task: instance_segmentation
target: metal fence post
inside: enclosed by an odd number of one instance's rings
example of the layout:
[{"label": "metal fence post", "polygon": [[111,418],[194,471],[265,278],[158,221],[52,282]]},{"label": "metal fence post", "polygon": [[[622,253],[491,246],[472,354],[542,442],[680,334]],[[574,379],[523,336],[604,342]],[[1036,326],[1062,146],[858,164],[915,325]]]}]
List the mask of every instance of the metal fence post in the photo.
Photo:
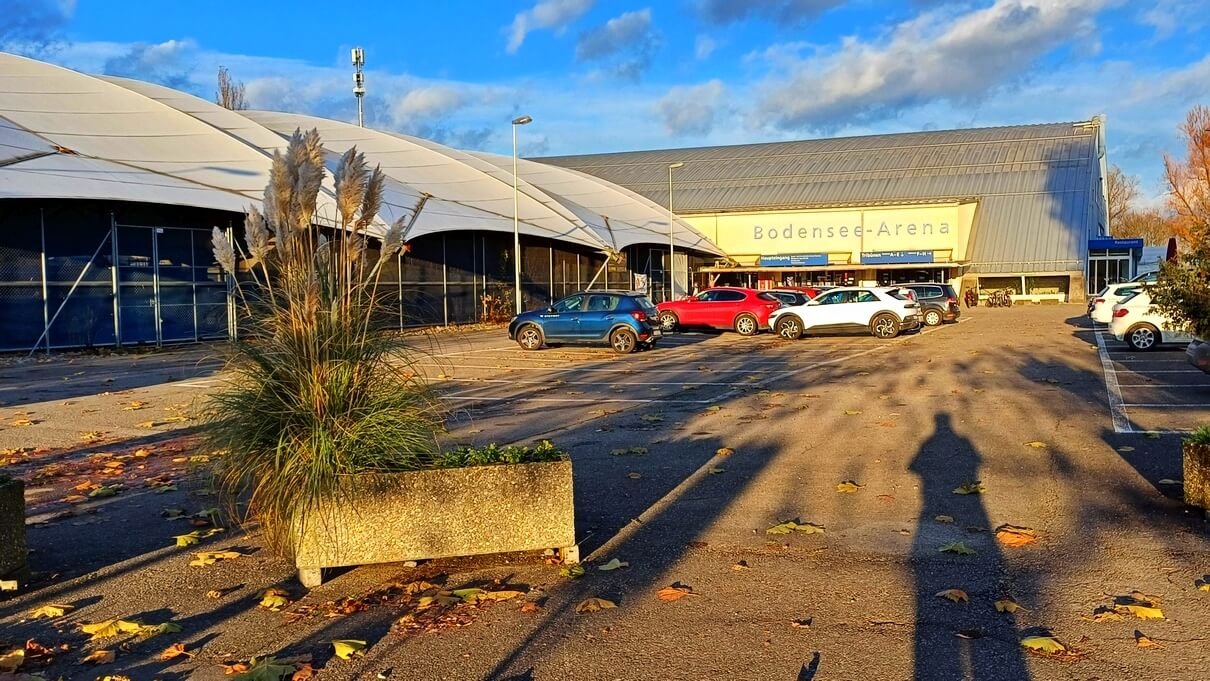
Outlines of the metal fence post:
[{"label": "metal fence post", "polygon": [[158,255],[158,238],[163,228],[151,227],[152,245],[153,303],[154,324],[156,341],[156,347],[162,347],[162,325],[161,302],[161,292],[159,270],[160,263]]},{"label": "metal fence post", "polygon": [[43,313],[44,329],[43,333],[46,338],[46,352],[49,356],[50,350],[49,327],[49,303],[47,273],[47,261],[44,207],[39,206],[40,220],[41,244],[41,289]]},{"label": "metal fence post", "polygon": [[111,252],[111,283],[113,302],[113,316],[115,340],[115,347],[121,347],[122,343],[121,328],[120,305],[119,252],[119,243],[115,216],[111,212],[111,228],[110,232]]},{"label": "metal fence post", "polygon": [[404,328],[404,311],[403,288],[402,284],[404,260],[403,259],[403,249],[397,252],[397,291],[398,295],[397,300],[398,310],[399,328],[402,332]]},{"label": "metal fence post", "polygon": [[112,234],[112,230],[101,241],[92,255],[79,274],[55,312],[51,317],[45,328],[43,333],[31,349],[29,355],[32,356],[36,351],[44,339],[49,343],[49,328],[54,323],[89,270],[92,264]]},{"label": "metal fence post", "polygon": [[448,288],[447,265],[446,238],[444,232],[442,235],[442,268],[443,278],[442,282],[443,286],[443,303],[444,325],[449,327],[449,309]]}]

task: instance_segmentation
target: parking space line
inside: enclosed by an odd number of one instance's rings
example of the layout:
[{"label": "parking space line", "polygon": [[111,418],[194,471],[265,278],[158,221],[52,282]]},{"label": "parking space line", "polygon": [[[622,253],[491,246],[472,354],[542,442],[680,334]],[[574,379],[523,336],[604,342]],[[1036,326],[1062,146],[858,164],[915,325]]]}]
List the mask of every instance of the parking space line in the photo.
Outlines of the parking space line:
[{"label": "parking space line", "polygon": [[1193,383],[1191,384],[1174,384],[1169,383],[1165,384],[1119,384],[1119,388],[1210,388],[1210,385]]},{"label": "parking space line", "polygon": [[493,351],[517,349],[511,346],[499,346],[501,347],[483,348],[478,348],[469,350],[429,355],[431,357],[447,357]]},{"label": "parking space line", "polygon": [[1104,374],[1112,424],[1116,433],[1132,433],[1134,429],[1126,412],[1113,362],[1109,356],[1104,341],[1099,333],[1096,336],[1098,352]]},{"label": "parking space line", "polygon": [[[1178,370],[1145,370],[1145,373],[1149,374],[1170,373],[1193,373],[1198,374],[1205,373],[1200,370],[1194,369],[1182,369]],[[1142,372],[1135,370],[1128,370],[1132,373],[1142,373]]]},{"label": "parking space line", "polygon": [[[651,382],[645,381],[637,382],[615,381],[607,384],[611,386],[666,386],[670,387],[683,386],[726,386],[730,387],[751,385],[751,382],[730,382],[684,381]],[[450,382],[525,385],[549,385],[549,381],[534,380],[487,379],[471,378],[453,378],[445,380]],[[602,384],[593,382],[568,382],[564,381],[559,384],[566,387],[597,386]]]},{"label": "parking space line", "polygon": [[1130,408],[1145,408],[1149,409],[1166,408],[1171,408],[1175,409],[1184,408],[1210,408],[1210,403],[1131,403],[1121,405]]},{"label": "parking space line", "polygon": [[709,405],[712,400],[673,400],[657,398],[613,398],[595,397],[573,398],[542,397],[506,396],[501,397],[487,396],[464,396],[452,395],[450,396],[442,396],[441,399],[447,399],[469,401],[505,401],[528,402],[579,403],[599,403],[603,402],[620,403],[647,403]]}]

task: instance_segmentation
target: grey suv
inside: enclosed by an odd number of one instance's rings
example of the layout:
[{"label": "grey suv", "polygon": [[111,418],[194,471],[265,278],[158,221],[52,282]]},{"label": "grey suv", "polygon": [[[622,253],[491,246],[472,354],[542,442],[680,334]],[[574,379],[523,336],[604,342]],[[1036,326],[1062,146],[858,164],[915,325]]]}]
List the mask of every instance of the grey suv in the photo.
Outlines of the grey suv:
[{"label": "grey suv", "polygon": [[903,284],[899,288],[912,291],[921,308],[925,324],[929,326],[935,326],[948,321],[957,321],[961,313],[956,292],[949,284],[928,283]]}]

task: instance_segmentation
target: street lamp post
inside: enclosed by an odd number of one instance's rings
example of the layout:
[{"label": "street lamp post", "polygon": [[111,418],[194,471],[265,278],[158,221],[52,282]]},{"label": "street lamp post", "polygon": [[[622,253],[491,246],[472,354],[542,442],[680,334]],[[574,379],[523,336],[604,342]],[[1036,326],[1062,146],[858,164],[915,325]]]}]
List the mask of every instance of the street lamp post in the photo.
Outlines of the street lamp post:
[{"label": "street lamp post", "polygon": [[669,282],[669,290],[670,300],[676,300],[675,283],[675,253],[674,230],[675,221],[673,210],[673,170],[685,166],[684,162],[676,162],[668,165],[668,181],[669,201],[668,205],[669,219],[669,236],[670,254],[668,270]]},{"label": "street lamp post", "polygon": [[519,239],[518,179],[517,138],[517,127],[532,122],[532,117],[525,115],[512,119],[513,163],[513,188],[514,210],[514,256],[515,314],[520,314],[522,310],[521,271],[521,253]]}]

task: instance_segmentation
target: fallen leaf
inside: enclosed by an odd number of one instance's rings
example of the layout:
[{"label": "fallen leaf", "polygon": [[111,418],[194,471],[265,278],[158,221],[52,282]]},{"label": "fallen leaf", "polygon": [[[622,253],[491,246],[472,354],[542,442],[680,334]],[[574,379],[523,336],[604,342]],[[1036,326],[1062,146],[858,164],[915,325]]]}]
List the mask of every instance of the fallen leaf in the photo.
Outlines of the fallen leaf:
[{"label": "fallen leaf", "polygon": [[262,658],[253,658],[246,662],[238,662],[230,665],[222,664],[227,675],[237,674],[233,681],[283,681],[294,674],[296,670],[294,664],[283,664],[273,657],[266,657]]},{"label": "fallen leaf", "polygon": [[1121,614],[1129,614],[1141,619],[1165,619],[1161,609],[1150,605],[1135,604],[1117,605],[1114,610]]},{"label": "fallen leaf", "polygon": [[996,529],[995,534],[996,538],[1003,544],[1010,547],[1018,547],[1027,545],[1037,542],[1037,536],[1036,531],[1030,528],[1014,526],[1005,524]]},{"label": "fallen leaf", "polygon": [[152,429],[156,427],[160,424],[153,420],[149,420],[135,424],[135,427],[142,429]]},{"label": "fallen leaf", "polygon": [[91,663],[99,665],[104,664],[108,664],[114,662],[116,655],[115,651],[103,650],[95,650],[82,659],[80,663]]},{"label": "fallen leaf", "polygon": [[857,415],[861,415],[863,413],[861,410],[852,409],[844,411],[845,415],[853,416]]},{"label": "fallen leaf", "polygon": [[124,408],[122,409],[128,411],[139,410],[144,408],[149,404],[140,400],[135,400],[128,403]]},{"label": "fallen leaf", "polygon": [[699,595],[690,587],[679,583],[675,583],[661,589],[657,593],[657,597],[662,601],[669,602],[678,600],[686,596],[693,595]]},{"label": "fallen leaf", "polygon": [[32,619],[47,618],[57,618],[74,609],[75,606],[59,604],[50,604],[30,611],[30,615]]},{"label": "fallen leaf", "polygon": [[569,566],[560,569],[560,575],[570,579],[577,579],[583,576],[585,572],[583,565],[577,564]]},{"label": "fallen leaf", "polygon": [[1179,480],[1169,479],[1165,478],[1158,481],[1158,484],[1165,485],[1183,485],[1183,481]]},{"label": "fallen leaf", "polygon": [[716,450],[716,456],[730,456],[735,454],[735,450],[731,448],[727,447],[722,447]]},{"label": "fallen leaf", "polygon": [[644,422],[651,423],[658,423],[664,421],[664,417],[662,414],[652,413],[645,413],[640,416],[640,420]]},{"label": "fallen leaf", "polygon": [[751,569],[751,566],[744,560],[740,560],[733,565],[732,568],[733,571],[742,571]]},{"label": "fallen leaf", "polygon": [[969,482],[969,481],[952,490],[952,493],[960,495],[980,494],[985,492],[985,488],[980,481]]},{"label": "fallen leaf", "polygon": [[277,612],[290,603],[288,592],[277,588],[270,588],[265,590],[259,603],[259,607],[267,609],[271,611]]},{"label": "fallen leaf", "polygon": [[717,475],[725,473],[725,469],[715,467],[711,467],[708,471],[709,475]]},{"label": "fallen leaf", "polygon": [[163,634],[179,633],[182,629],[178,624],[171,622],[166,622],[156,625],[146,625],[140,626],[136,632],[141,639],[148,639]]},{"label": "fallen leaf", "polygon": [[1081,617],[1092,622],[1100,623],[1114,621],[1123,621],[1123,615],[1109,608],[1098,608],[1091,617]]},{"label": "fallen leaf", "polygon": [[956,602],[969,602],[969,597],[965,592],[959,589],[947,589],[937,593],[935,597],[944,598]]},{"label": "fallen leaf", "polygon": [[90,640],[102,640],[116,637],[122,634],[132,634],[137,632],[144,626],[139,622],[116,619],[111,619],[89,624],[80,624],[81,632],[90,635]]},{"label": "fallen leaf", "polygon": [[629,472],[626,477],[630,479],[635,480],[641,479],[642,475],[637,472]]},{"label": "fallen leaf", "polygon": [[629,567],[629,563],[620,560],[616,558],[614,558],[604,564],[599,566],[597,570],[604,571],[611,571],[616,569]]},{"label": "fallen leaf", "polygon": [[809,534],[820,533],[825,533],[825,527],[811,523],[801,523],[796,520],[788,520],[773,526],[767,529],[765,533],[773,535],[789,534],[796,531]]},{"label": "fallen leaf", "polygon": [[221,599],[223,595],[223,592],[219,590],[210,590],[204,595],[208,598],[213,599]]},{"label": "fallen leaf", "polygon": [[1026,610],[1011,598],[1010,597],[1006,597],[995,601],[995,608],[998,612],[1007,613],[1014,613],[1020,610]]},{"label": "fallen leaf", "polygon": [[610,451],[611,456],[635,456],[646,455],[648,451],[647,447],[635,446],[624,448],[616,448]]},{"label": "fallen leaf", "polygon": [[806,618],[804,619],[795,619],[790,622],[792,628],[797,629],[807,629],[811,627],[812,622],[812,618]]},{"label": "fallen leaf", "polygon": [[166,508],[161,511],[161,517],[172,519],[173,518],[179,518],[188,515],[186,509],[174,507]]},{"label": "fallen leaf", "polygon": [[965,629],[957,632],[956,636],[961,639],[972,640],[979,639],[983,637],[982,631],[975,629]]},{"label": "fallen leaf", "polygon": [[524,592],[516,590],[499,590],[495,591],[484,591],[478,595],[477,600],[483,601],[488,600],[496,602],[501,602],[514,599],[525,595]]},{"label": "fallen leaf", "polygon": [[235,551],[218,551],[214,552],[203,552],[195,553],[196,558],[188,564],[191,566],[209,566],[221,561],[233,560],[243,555],[239,552]]},{"label": "fallen leaf", "polygon": [[290,676],[291,681],[308,681],[313,678],[314,670],[310,663],[304,663]]},{"label": "fallen leaf", "polygon": [[1206,576],[1200,579],[1195,580],[1194,584],[1198,590],[1206,592],[1210,592],[1210,575],[1206,575]]},{"label": "fallen leaf", "polygon": [[183,655],[186,656],[193,657],[185,650],[185,644],[181,643],[177,643],[170,646],[160,653],[159,658],[162,661],[166,661],[174,659]]},{"label": "fallen leaf", "polygon": [[944,523],[953,523],[955,519],[951,516],[947,515],[937,515],[933,520]]},{"label": "fallen leaf", "polygon": [[1050,636],[1027,636],[1021,640],[1021,645],[1029,650],[1051,655],[1060,655],[1067,652],[1067,647],[1055,638]]},{"label": "fallen leaf", "polygon": [[1024,443],[1024,445],[1031,448],[1040,449],[1044,449],[1048,448],[1048,444],[1044,442],[1040,441],[1031,441]]},{"label": "fallen leaf", "polygon": [[0,656],[0,673],[15,673],[18,668],[24,663],[25,652],[24,648],[20,648]]},{"label": "fallen leaf", "polygon": [[863,487],[850,479],[837,484],[836,489],[838,493],[854,493]]},{"label": "fallen leaf", "polygon": [[576,608],[576,612],[582,614],[596,612],[607,609],[612,609],[617,607],[615,603],[606,599],[595,597],[590,597],[578,604]]},{"label": "fallen leaf", "polygon": [[88,495],[91,498],[106,498],[115,496],[123,489],[123,485],[119,483],[109,485],[104,485],[92,490]]},{"label": "fallen leaf", "polygon": [[33,425],[36,423],[35,421],[27,418],[19,418],[21,419],[16,419],[10,422],[10,425],[17,427],[21,427]]},{"label": "fallen leaf", "polygon": [[540,611],[542,608],[541,604],[533,601],[528,601],[523,604],[520,610],[523,613],[530,613]]},{"label": "fallen leaf", "polygon": [[1134,633],[1135,640],[1138,648],[1163,648],[1163,646],[1144,634],[1140,631],[1136,630]]},{"label": "fallen leaf", "polygon": [[1135,448],[1131,446],[1122,446],[1117,448],[1117,451],[1126,453],[1135,451]]},{"label": "fallen leaf", "polygon": [[362,656],[367,645],[365,641],[357,640],[336,640],[331,642],[336,656],[343,660],[348,660],[355,656]]},{"label": "fallen leaf", "polygon": [[976,555],[977,552],[973,549],[961,542],[950,542],[943,545],[939,548],[939,552],[948,553],[952,553],[960,555]]}]

